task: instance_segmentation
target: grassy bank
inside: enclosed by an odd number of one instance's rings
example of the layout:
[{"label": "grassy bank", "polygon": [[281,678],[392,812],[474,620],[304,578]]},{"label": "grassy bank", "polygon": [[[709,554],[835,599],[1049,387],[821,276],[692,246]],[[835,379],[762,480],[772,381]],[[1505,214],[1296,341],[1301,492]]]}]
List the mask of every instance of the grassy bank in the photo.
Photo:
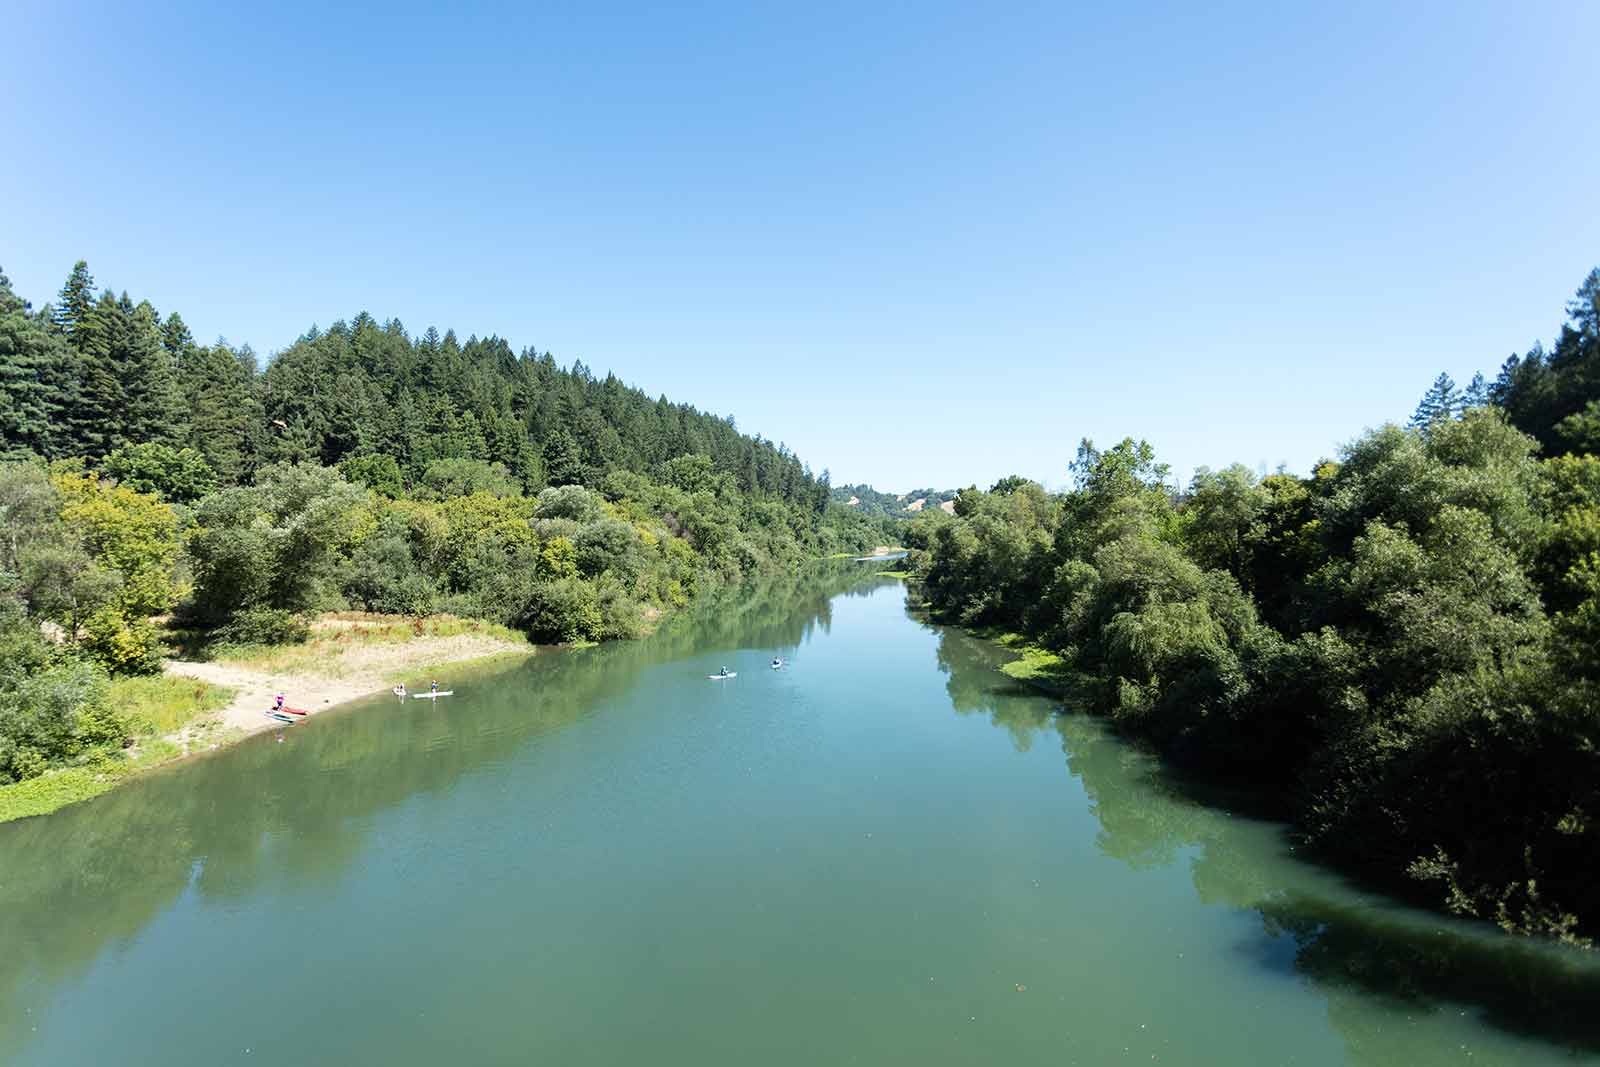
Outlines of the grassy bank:
[{"label": "grassy bank", "polygon": [[221,743],[214,730],[194,729],[200,720],[226,706],[235,694],[230,688],[195,679],[164,675],[113,679],[110,688],[110,701],[127,720],[133,744],[123,753],[96,753],[81,765],[60,769],[29,779],[0,787],[0,823],[50,812],[110,790],[131,775],[191,753],[197,746]]},{"label": "grassy bank", "polygon": [[222,748],[263,729],[279,728],[262,715],[274,692],[288,692],[290,704],[303,703],[315,713],[408,679],[413,685],[470,661],[475,667],[499,659],[524,658],[535,649],[517,630],[449,615],[417,618],[358,613],[331,613],[314,622],[309,639],[302,644],[198,647],[190,635],[175,631],[165,635],[169,648],[187,658],[168,663],[167,674],[113,679],[108,698],[127,723],[131,744],[123,750],[94,753],[83,762],[0,788],[0,823],[47,813],[106,792],[139,773],[200,752]]},{"label": "grassy bank", "polygon": [[[389,652],[402,653],[405,646],[421,641],[439,641],[452,638],[482,639],[531,650],[532,646],[520,631],[491,623],[448,615],[415,618],[351,612],[325,614],[313,626],[310,638],[303,643],[284,645],[231,645],[208,649],[199,658],[215,663],[274,674],[296,676],[309,674],[338,678],[371,657]],[[430,667],[432,663],[406,662],[404,668],[414,672]]]}]

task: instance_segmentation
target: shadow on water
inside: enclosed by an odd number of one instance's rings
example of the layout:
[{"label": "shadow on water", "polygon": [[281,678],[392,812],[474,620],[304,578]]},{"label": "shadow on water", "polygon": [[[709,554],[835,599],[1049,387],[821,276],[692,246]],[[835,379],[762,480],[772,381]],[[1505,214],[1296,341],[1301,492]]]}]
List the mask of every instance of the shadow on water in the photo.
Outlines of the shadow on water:
[{"label": "shadow on water", "polygon": [[1328,997],[1330,1019],[1342,1035],[1353,1058],[1376,1063],[1404,1062],[1406,1054],[1365,1006],[1378,997],[1415,1014],[1462,1010],[1507,1033],[1558,1043],[1577,1056],[1600,1052],[1600,956],[1553,944],[1510,937],[1487,925],[1432,915],[1358,888],[1328,870],[1295,857],[1283,825],[1236,815],[1198,801],[1189,786],[1163,771],[1154,757],[1116,738],[1102,721],[1085,714],[1061,711],[1053,701],[1018,686],[996,668],[1014,657],[1007,650],[958,631],[929,626],[940,635],[937,657],[956,711],[988,717],[1021,751],[1053,732],[1058,736],[1071,774],[1081,782],[1099,825],[1097,844],[1101,852],[1135,868],[1167,866],[1187,858],[1196,895],[1204,902],[1253,911],[1260,917],[1260,939],[1239,948],[1262,967],[1291,969]]},{"label": "shadow on water", "polygon": [[290,887],[332,884],[362,852],[375,816],[419,795],[448,791],[464,774],[506,759],[531,738],[565,726],[634,686],[643,670],[692,655],[742,647],[793,648],[815,629],[831,627],[830,600],[840,595],[864,594],[887,582],[859,564],[847,561],[807,566],[801,573],[718,592],[647,639],[580,650],[548,650],[520,664],[478,670],[468,688],[515,695],[494,703],[442,702],[427,715],[393,714],[391,697],[375,698],[288,732],[288,745],[261,734],[225,752],[154,773],[94,800],[43,817],[0,826],[0,1061],[27,1040],[24,988],[52,984],[81,973],[106,949],[128,943],[187,892],[221,905],[242,899],[263,884]]}]

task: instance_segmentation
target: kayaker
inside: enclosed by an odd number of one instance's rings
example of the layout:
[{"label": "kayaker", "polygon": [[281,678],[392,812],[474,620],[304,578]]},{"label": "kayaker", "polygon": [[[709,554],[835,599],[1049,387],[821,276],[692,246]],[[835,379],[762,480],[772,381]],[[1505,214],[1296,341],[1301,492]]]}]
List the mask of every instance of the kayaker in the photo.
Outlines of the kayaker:
[{"label": "kayaker", "polygon": [[724,666],[720,668],[720,675],[724,677],[728,675],[728,667]]},{"label": "kayaker", "polygon": [[775,669],[781,668],[783,662],[778,658],[774,658],[771,665]]}]

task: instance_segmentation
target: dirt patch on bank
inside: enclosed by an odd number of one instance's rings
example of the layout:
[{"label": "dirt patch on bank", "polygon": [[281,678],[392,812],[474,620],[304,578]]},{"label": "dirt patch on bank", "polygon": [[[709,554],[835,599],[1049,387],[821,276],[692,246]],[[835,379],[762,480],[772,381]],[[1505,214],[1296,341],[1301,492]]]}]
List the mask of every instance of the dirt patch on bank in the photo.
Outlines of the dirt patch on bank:
[{"label": "dirt patch on bank", "polygon": [[284,694],[286,706],[306,710],[308,719],[333,706],[365,696],[387,691],[400,682],[409,688],[426,690],[430,679],[419,675],[420,670],[437,668],[442,690],[451,688],[447,666],[505,653],[533,654],[533,647],[481,633],[435,637],[427,636],[396,643],[355,644],[340,648],[335,642],[315,639],[304,661],[276,668],[241,663],[168,660],[163,664],[166,672],[234,688],[236,698],[226,707],[185,728],[221,726],[247,733],[280,727],[284,724],[266,715],[277,693]]}]

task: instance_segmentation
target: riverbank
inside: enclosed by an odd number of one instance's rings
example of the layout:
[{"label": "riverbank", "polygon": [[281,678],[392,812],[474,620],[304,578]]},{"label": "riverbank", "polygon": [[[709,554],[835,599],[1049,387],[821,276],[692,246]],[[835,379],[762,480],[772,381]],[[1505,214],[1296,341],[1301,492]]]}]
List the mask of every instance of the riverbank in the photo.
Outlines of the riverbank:
[{"label": "riverbank", "polygon": [[281,692],[287,706],[306,710],[305,720],[350,701],[388,690],[402,681],[410,689],[426,688],[431,678],[443,675],[441,688],[449,688],[448,669],[534,654],[535,646],[508,628],[446,616],[419,619],[352,613],[323,615],[313,626],[311,638],[303,644],[229,649],[209,659],[168,658],[159,677],[120,679],[113,683],[113,698],[136,723],[134,742],[122,753],[0,787],[0,823],[45,814],[107,792],[133,776],[196,755],[219,750],[262,731],[286,725],[264,714]]}]

